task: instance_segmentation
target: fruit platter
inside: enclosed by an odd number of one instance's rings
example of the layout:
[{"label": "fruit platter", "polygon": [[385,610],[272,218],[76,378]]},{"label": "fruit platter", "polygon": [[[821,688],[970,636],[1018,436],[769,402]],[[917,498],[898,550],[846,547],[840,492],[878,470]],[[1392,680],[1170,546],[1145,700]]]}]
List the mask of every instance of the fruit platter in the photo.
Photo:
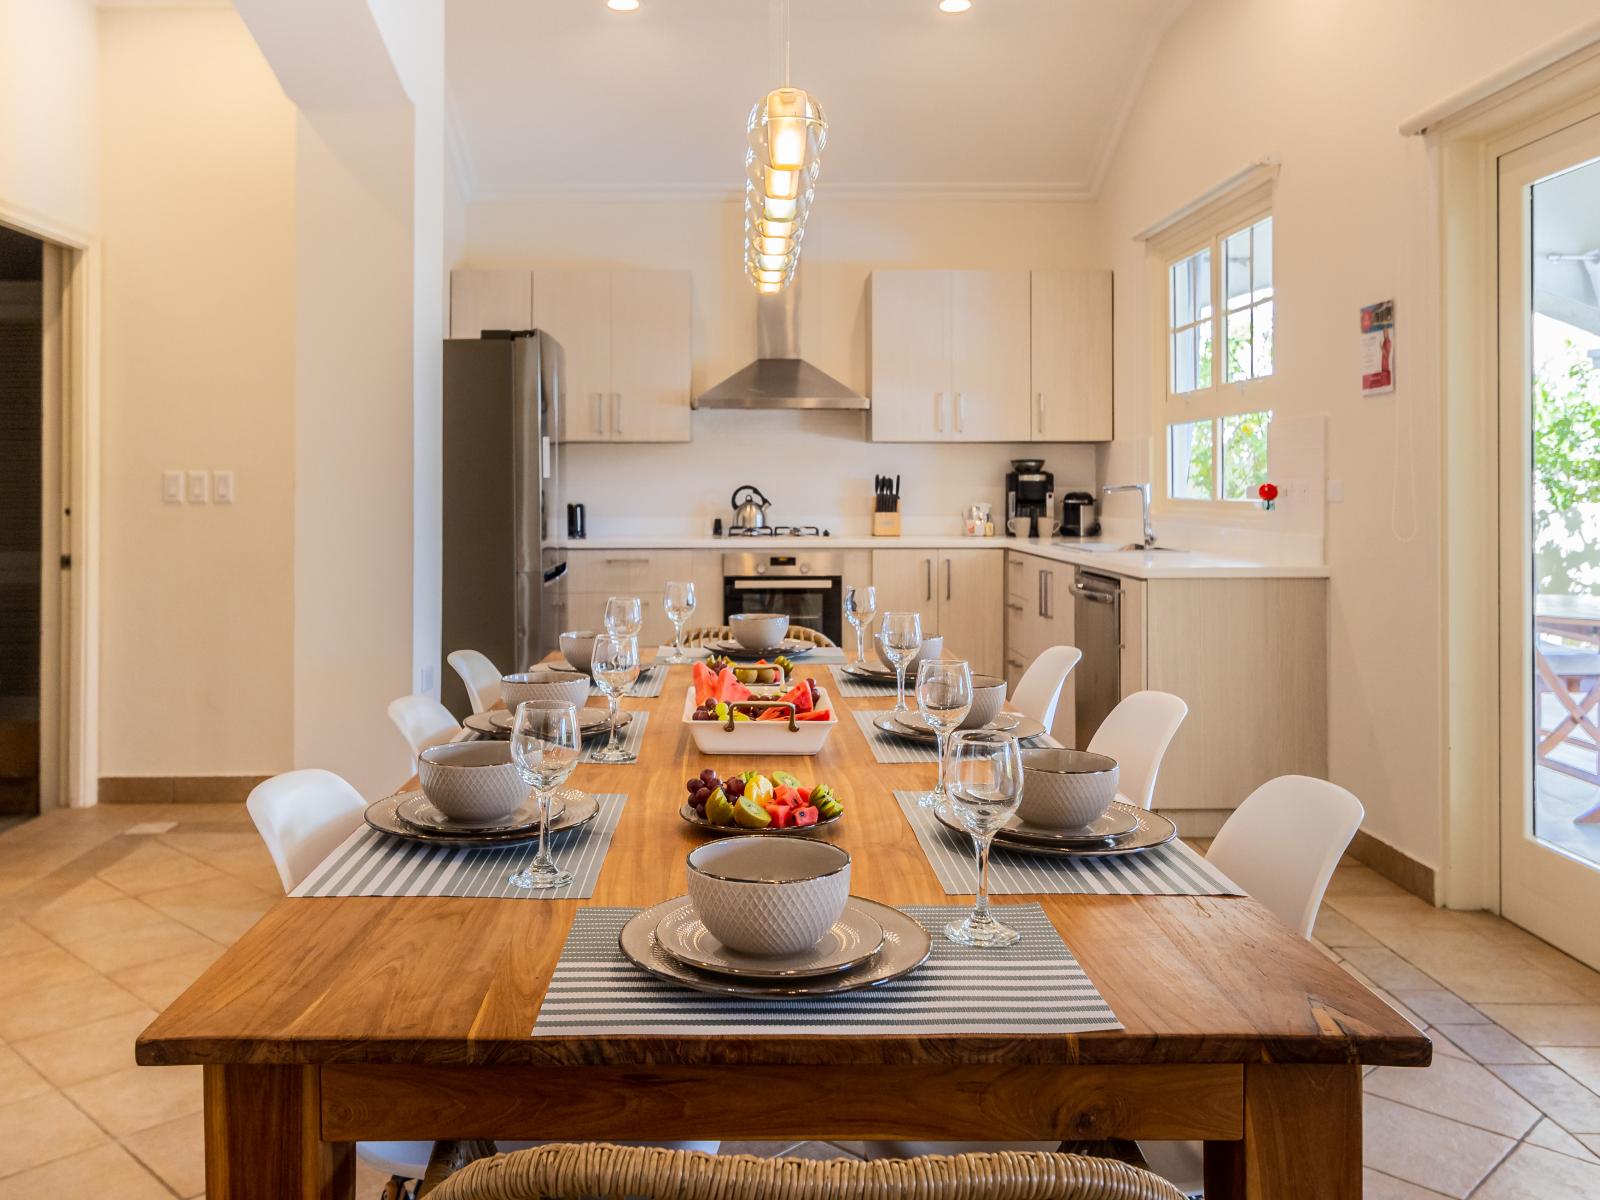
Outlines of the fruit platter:
[{"label": "fruit platter", "polygon": [[795,775],[777,769],[767,772],[747,771],[721,778],[714,769],[708,768],[686,783],[688,794],[679,814],[697,828],[717,834],[802,834],[832,825],[842,817],[843,806],[829,784],[818,782],[805,787]]},{"label": "fruit platter", "polygon": [[829,695],[810,677],[796,678],[770,685],[743,682],[732,665],[713,671],[707,663],[695,663],[692,671],[693,681],[686,693],[682,717],[701,753],[800,755],[817,754],[838,722]]}]

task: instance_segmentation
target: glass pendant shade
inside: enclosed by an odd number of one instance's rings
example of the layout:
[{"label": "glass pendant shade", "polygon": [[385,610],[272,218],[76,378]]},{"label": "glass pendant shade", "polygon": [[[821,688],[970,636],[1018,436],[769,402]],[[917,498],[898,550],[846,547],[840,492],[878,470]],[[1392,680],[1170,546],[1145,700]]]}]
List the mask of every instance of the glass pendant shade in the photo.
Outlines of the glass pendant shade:
[{"label": "glass pendant shade", "polygon": [[774,90],[752,108],[747,124],[745,248],[746,272],[761,292],[769,294],[780,290],[792,280],[828,128],[820,106],[803,90],[785,87]]}]

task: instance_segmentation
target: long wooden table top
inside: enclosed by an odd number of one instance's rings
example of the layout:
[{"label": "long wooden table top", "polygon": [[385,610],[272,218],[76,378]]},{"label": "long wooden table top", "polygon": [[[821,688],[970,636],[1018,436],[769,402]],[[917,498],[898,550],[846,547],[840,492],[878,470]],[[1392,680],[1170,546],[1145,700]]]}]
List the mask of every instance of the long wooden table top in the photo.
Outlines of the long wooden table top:
[{"label": "long wooden table top", "polygon": [[685,891],[683,856],[701,840],[678,815],[687,779],[709,765],[723,776],[745,769],[788,769],[806,781],[831,783],[845,804],[845,815],[827,835],[853,855],[853,893],[897,905],[962,902],[944,894],[892,795],[893,789],[930,787],[933,764],[878,765],[850,713],[856,708],[889,708],[893,700],[841,701],[828,667],[798,667],[830,691],[841,720],[820,756],[761,760],[701,756],[679,720],[689,668],[672,667],[660,698],[624,700],[624,707],[652,712],[637,765],[579,765],[570,784],[591,791],[629,794],[592,900],[578,901],[459,898],[303,898],[280,901],[159,1016],[138,1040],[137,1059],[142,1064],[318,1063],[549,1064],[1199,1063],[1302,1062],[1427,1065],[1432,1045],[1416,1028],[1312,945],[1247,898],[1084,896],[999,897],[998,904],[1037,898],[1126,1028],[1122,1031],[1050,1036],[894,1035],[529,1037],[542,997],[578,905],[644,907]]}]

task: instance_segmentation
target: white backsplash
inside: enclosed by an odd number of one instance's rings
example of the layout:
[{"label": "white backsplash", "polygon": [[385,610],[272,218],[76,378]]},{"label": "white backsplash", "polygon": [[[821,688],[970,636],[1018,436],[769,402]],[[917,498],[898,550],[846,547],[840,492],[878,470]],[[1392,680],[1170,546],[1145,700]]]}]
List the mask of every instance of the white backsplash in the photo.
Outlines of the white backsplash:
[{"label": "white backsplash", "polygon": [[1091,445],[959,443],[875,443],[867,440],[867,412],[838,412],[706,410],[693,413],[693,442],[678,444],[570,444],[563,449],[562,502],[584,503],[590,538],[709,536],[714,517],[731,522],[730,494],[741,484],[752,483],[770,499],[769,524],[816,524],[840,536],[870,535],[875,474],[902,476],[902,526],[905,534],[959,535],[962,511],[972,503],[989,502],[997,518],[1003,509],[1004,478],[1012,458],[1040,457],[1055,475],[1056,491],[1094,490],[1094,449]]}]

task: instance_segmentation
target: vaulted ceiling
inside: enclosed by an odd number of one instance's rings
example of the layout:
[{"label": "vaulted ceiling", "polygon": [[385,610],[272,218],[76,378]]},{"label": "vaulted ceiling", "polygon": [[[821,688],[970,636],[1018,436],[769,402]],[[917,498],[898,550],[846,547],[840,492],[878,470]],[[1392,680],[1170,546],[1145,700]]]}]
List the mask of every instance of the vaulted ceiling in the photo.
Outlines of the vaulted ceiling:
[{"label": "vaulted ceiling", "polygon": [[[943,15],[934,0],[791,0],[791,81],[819,98],[831,125],[823,172],[832,188],[1092,195],[1160,36],[1190,0],[975,0],[966,14]],[[768,0],[642,0],[637,12],[613,13],[602,0],[448,0],[447,58],[454,133],[475,196],[551,193],[731,191],[741,185],[745,118],[753,102],[782,80]]]}]

